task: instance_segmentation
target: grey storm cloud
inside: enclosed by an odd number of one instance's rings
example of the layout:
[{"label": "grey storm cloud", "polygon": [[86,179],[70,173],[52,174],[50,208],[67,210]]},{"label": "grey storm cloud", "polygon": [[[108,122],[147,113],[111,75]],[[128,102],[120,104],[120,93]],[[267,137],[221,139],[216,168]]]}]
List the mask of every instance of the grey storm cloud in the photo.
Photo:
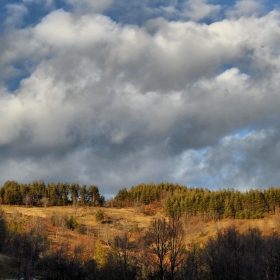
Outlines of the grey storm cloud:
[{"label": "grey storm cloud", "polygon": [[[83,184],[98,184],[105,195],[114,194],[118,188],[144,182],[171,181],[210,188],[231,187],[242,189],[278,185],[280,158],[279,152],[280,58],[279,54],[280,14],[277,10],[260,16],[247,16],[251,8],[257,10],[257,5],[247,5],[246,16],[239,16],[238,6],[234,8],[228,18],[208,24],[198,22],[202,17],[218,12],[221,7],[210,5],[205,1],[187,1],[188,13],[184,20],[170,21],[166,18],[150,18],[142,25],[119,23],[100,13],[115,5],[112,1],[98,2],[91,6],[92,1],[68,1],[76,9],[69,11],[52,9],[40,22],[33,26],[12,29],[0,38],[0,132],[0,173],[2,181],[14,179],[22,182],[42,179],[48,181],[77,181]],[[12,93],[4,86],[7,79],[21,75],[20,70],[24,73],[18,88]],[[199,2],[205,14],[197,14]],[[92,8],[88,14],[86,7]]]}]

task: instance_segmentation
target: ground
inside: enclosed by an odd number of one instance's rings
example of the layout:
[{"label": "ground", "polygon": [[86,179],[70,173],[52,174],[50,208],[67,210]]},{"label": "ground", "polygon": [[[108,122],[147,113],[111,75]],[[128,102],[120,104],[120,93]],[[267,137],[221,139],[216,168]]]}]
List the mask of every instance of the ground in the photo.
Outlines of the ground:
[{"label": "ground", "polygon": [[[151,220],[157,217],[163,217],[163,213],[157,213],[154,215],[148,216],[142,213],[139,213],[136,209],[132,208],[80,207],[76,208],[68,206],[69,207],[63,207],[59,206],[42,208],[43,207],[23,207],[2,205],[2,209],[9,214],[20,213],[23,218],[28,219],[32,217],[41,217],[48,221],[53,214],[57,213],[61,215],[66,214],[69,216],[73,215],[79,223],[83,225],[86,231],[94,235],[98,235],[105,243],[111,238],[122,233],[123,230],[135,230],[142,231],[147,228]],[[250,220],[239,220],[223,219],[213,222],[212,220],[207,221],[202,217],[197,217],[185,220],[185,227],[187,243],[192,242],[196,242],[203,243],[211,236],[215,235],[218,229],[222,229],[232,225],[234,225],[242,232],[246,231],[247,229],[256,227],[260,229],[264,235],[270,235],[276,232],[280,229],[280,216],[268,216],[262,219]],[[99,209],[103,209],[105,218],[103,222],[97,222],[95,219],[95,214]],[[57,236],[61,231],[61,229],[53,228],[49,227],[50,234]]]}]

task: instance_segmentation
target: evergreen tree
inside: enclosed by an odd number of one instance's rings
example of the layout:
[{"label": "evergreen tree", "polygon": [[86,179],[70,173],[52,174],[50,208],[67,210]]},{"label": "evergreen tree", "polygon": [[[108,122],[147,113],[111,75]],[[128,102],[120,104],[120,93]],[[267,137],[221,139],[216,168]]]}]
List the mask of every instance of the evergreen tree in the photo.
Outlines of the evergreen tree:
[{"label": "evergreen tree", "polygon": [[94,206],[98,206],[99,204],[100,199],[100,195],[98,187],[94,185],[90,185],[88,189],[88,193],[90,198],[91,204]]},{"label": "evergreen tree", "polygon": [[236,217],[234,215],[233,205],[230,200],[230,198],[226,198],[225,202],[225,206],[224,217],[227,218],[232,218]]}]

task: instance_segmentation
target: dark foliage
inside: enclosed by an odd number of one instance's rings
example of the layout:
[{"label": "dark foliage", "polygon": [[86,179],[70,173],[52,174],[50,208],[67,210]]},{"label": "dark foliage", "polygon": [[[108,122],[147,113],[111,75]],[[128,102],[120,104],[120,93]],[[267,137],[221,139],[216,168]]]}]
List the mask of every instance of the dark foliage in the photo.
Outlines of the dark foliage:
[{"label": "dark foliage", "polygon": [[0,199],[3,204],[23,205],[28,206],[62,206],[71,205],[75,206],[82,205],[99,206],[103,206],[105,202],[104,196],[100,195],[98,187],[94,185],[89,186],[88,189],[84,184],[82,187],[77,183],[71,184],[58,182],[57,184],[53,183],[46,184],[42,181],[38,182],[38,180],[28,184],[20,184],[15,181],[6,181],[0,189]]},{"label": "dark foliage", "polygon": [[264,190],[251,190],[242,192],[232,189],[213,191],[201,188],[187,188],[186,186],[169,183],[165,183],[155,184],[152,183],[148,184],[142,184],[132,187],[128,190],[124,188],[120,190],[111,204],[118,207],[133,206],[140,204],[147,205],[151,203],[164,201],[164,211],[168,216],[173,215],[183,215],[189,217],[201,214],[214,221],[218,219],[225,218],[255,219],[262,218],[269,214],[276,214],[280,208],[280,188],[271,188]]},{"label": "dark foliage", "polygon": [[5,214],[0,207],[0,253],[4,251],[6,243],[7,235],[7,223],[5,218]]}]

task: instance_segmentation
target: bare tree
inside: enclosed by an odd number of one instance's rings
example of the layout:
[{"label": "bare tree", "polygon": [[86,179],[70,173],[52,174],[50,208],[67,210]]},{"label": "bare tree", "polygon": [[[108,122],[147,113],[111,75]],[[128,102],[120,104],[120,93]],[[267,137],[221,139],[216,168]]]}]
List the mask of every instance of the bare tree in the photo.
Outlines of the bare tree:
[{"label": "bare tree", "polygon": [[32,199],[30,195],[28,194],[26,194],[24,198],[25,206],[27,207],[31,205],[32,201]]},{"label": "bare tree", "polygon": [[45,197],[44,196],[41,200],[42,205],[45,207],[47,207],[49,203],[49,199]]},{"label": "bare tree", "polygon": [[170,275],[170,279],[174,279],[175,274],[177,267],[181,264],[185,250],[184,236],[184,232],[182,223],[180,220],[179,216],[171,216],[169,220],[168,228],[169,232],[168,231],[169,239],[169,251]]},{"label": "bare tree", "polygon": [[63,279],[67,280],[90,279],[94,280],[97,279],[96,272],[96,263],[90,258],[84,261],[84,246],[79,245],[74,248],[71,252],[69,243],[63,243],[59,245],[54,249],[45,254],[42,260],[42,269],[41,274],[43,277],[43,279]]},{"label": "bare tree", "polygon": [[110,237],[110,227],[109,227],[108,223],[106,223],[104,229],[104,239],[107,244],[108,245],[109,245]]},{"label": "bare tree", "polygon": [[153,267],[152,275],[156,279],[175,279],[175,275],[178,269],[182,262],[184,255],[185,251],[184,234],[183,225],[181,221],[179,216],[172,215],[167,222],[166,219],[156,219],[152,221],[150,226],[145,236],[145,242],[147,250],[151,255],[151,264],[149,265]]},{"label": "bare tree", "polygon": [[113,241],[113,243],[111,247],[112,259],[116,262],[116,266],[119,270],[121,275],[121,279],[128,280],[126,279],[131,279],[130,275],[129,274],[129,270],[130,250],[130,235],[126,232],[121,236],[116,236]]},{"label": "bare tree", "polygon": [[72,205],[73,209],[73,213],[76,217],[77,215],[78,210],[79,206],[79,203],[76,199],[75,202],[74,200]]},{"label": "bare tree", "polygon": [[20,276],[25,280],[33,279],[37,268],[40,262],[40,254],[45,251],[46,245],[47,247],[47,242],[45,238],[41,234],[37,233],[32,229],[29,233],[19,234],[15,235],[15,236],[9,250],[11,256],[12,264],[14,268],[15,276],[19,278]]},{"label": "bare tree", "polygon": [[148,252],[154,255],[157,259],[156,263],[151,263],[154,268],[153,274],[156,278],[163,280],[166,273],[166,258],[170,248],[170,242],[168,224],[165,219],[155,219],[151,224],[145,236],[145,242]]}]

